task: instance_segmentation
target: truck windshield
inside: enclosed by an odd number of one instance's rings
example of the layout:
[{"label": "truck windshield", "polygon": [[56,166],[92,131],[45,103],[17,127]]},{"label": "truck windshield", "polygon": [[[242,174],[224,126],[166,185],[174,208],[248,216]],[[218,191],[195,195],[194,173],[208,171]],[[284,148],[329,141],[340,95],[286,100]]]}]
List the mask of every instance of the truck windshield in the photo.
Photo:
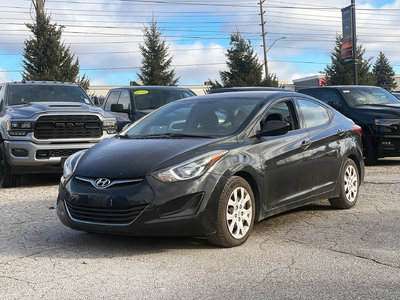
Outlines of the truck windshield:
[{"label": "truck windshield", "polygon": [[343,88],[341,91],[348,105],[353,106],[370,105],[374,105],[400,103],[398,99],[384,89],[376,87],[363,87],[361,88]]},{"label": "truck windshield", "polygon": [[29,103],[34,102],[74,102],[83,103],[87,104],[92,105],[92,104],[88,97],[80,87],[76,86],[48,85],[10,85],[8,91],[8,100],[7,104],[10,106],[15,105],[20,105]]},{"label": "truck windshield", "polygon": [[178,90],[162,89],[147,89],[143,90],[132,91],[135,103],[136,110],[146,110],[155,109],[173,101],[193,96],[196,95],[189,90],[184,90],[176,89]]}]

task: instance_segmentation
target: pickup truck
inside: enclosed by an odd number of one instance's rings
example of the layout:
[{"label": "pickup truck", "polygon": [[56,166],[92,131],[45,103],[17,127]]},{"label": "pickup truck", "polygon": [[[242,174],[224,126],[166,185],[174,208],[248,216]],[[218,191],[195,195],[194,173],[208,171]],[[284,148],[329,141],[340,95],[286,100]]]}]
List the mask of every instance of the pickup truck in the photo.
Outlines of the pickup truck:
[{"label": "pickup truck", "polygon": [[119,132],[126,125],[136,121],[156,109],[168,103],[187,97],[196,96],[190,89],[171,86],[126,86],[109,90],[103,104],[104,111],[111,113],[117,120]]},{"label": "pickup truck", "polygon": [[33,82],[24,81],[4,83],[0,84],[0,185],[4,188],[18,185],[19,174],[54,173],[62,172],[63,164],[66,158],[77,151],[89,148],[99,142],[114,135],[116,131],[116,119],[111,115],[106,113],[100,108],[94,106],[83,89],[76,84],[56,82]]}]

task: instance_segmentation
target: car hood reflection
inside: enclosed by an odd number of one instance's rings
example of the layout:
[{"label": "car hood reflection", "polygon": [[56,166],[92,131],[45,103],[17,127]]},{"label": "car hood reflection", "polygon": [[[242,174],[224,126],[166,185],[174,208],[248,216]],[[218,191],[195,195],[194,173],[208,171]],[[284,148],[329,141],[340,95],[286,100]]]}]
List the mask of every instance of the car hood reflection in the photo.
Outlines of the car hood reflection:
[{"label": "car hood reflection", "polygon": [[197,138],[173,139],[120,139],[112,138],[100,143],[88,150],[81,158],[75,172],[76,175],[80,176],[100,178],[100,177],[111,178],[138,178],[143,177],[149,172],[161,164],[188,151],[216,142],[216,139],[201,139]]}]

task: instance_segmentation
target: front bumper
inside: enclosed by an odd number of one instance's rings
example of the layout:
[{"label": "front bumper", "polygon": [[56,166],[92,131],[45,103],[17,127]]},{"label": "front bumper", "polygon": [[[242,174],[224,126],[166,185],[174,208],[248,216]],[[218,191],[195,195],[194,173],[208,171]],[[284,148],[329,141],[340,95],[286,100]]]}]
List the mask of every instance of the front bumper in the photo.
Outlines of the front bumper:
[{"label": "front bumper", "polygon": [[[50,144],[37,144],[30,141],[8,141],[4,141],[6,158],[14,174],[43,173],[62,172],[63,163],[68,156],[80,150],[88,149],[97,143],[72,143]],[[55,156],[39,157],[37,153],[46,153],[46,152],[55,154]]]},{"label": "front bumper", "polygon": [[102,190],[94,188],[90,183],[78,180],[74,177],[67,182],[61,182],[57,202],[57,213],[62,223],[70,228],[83,231],[138,236],[144,235],[149,236],[202,236],[215,231],[216,227],[218,200],[224,184],[224,178],[219,179],[210,174],[194,181],[171,183],[162,183],[150,176],[142,179],[141,183],[116,185]]}]

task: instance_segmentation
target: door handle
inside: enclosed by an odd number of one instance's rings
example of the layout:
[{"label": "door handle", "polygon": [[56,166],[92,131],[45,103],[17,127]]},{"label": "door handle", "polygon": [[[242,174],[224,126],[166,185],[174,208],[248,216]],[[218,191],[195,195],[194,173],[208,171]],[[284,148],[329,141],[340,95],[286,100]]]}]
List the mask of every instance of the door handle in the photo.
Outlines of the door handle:
[{"label": "door handle", "polygon": [[305,150],[310,146],[311,142],[311,141],[310,139],[306,139],[301,142],[301,147]]}]

